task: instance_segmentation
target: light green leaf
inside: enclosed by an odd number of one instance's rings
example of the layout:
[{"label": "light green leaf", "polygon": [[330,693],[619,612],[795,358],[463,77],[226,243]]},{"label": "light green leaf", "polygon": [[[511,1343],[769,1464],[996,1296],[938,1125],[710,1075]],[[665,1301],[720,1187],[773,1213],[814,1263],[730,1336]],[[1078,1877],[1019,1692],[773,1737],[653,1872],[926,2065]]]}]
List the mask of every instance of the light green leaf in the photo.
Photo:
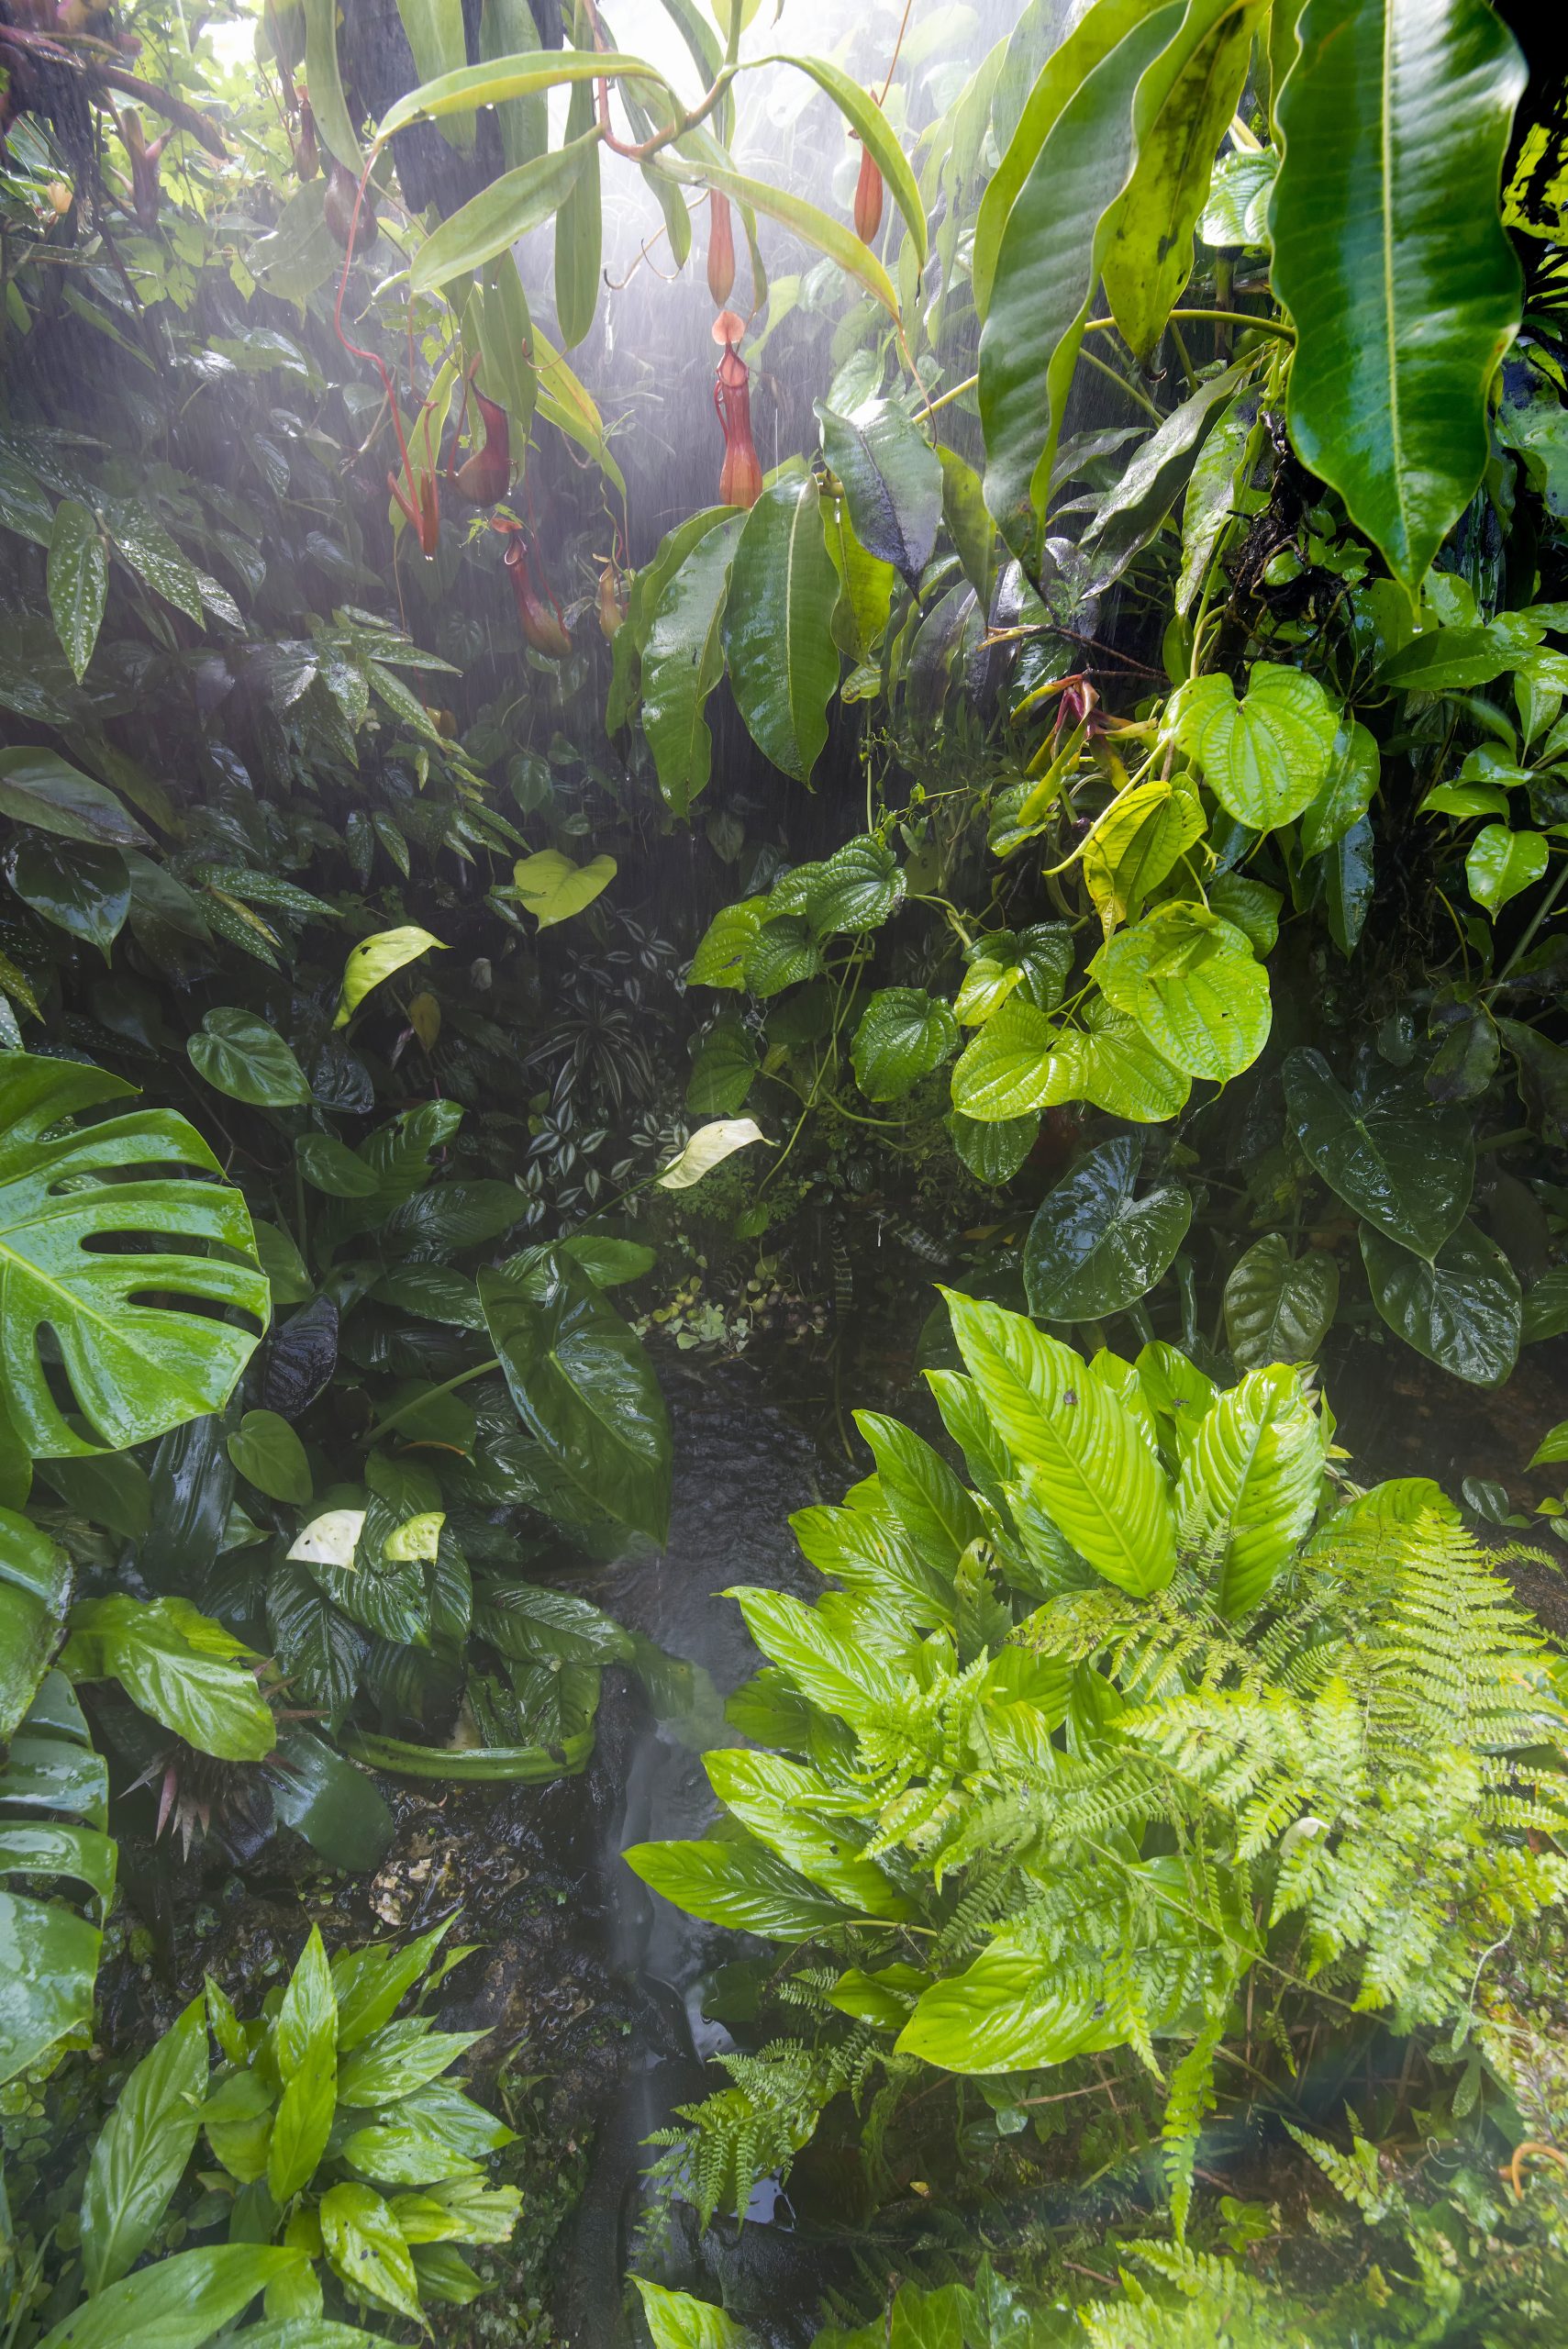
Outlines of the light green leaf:
[{"label": "light green leaf", "polygon": [[181,1597],[162,1597],[150,1601],[117,1593],[76,1605],[60,1667],[72,1679],[115,1678],[140,1709],[199,1751],[228,1762],[259,1762],[272,1751],[277,1739],[272,1713],[256,1684],[250,1650]]},{"label": "light green leaf", "polygon": [[520,860],[514,865],[513,885],[525,907],[533,914],[540,930],[573,918],[595,900],[617,874],[617,859],[600,853],[581,868],[558,850],[545,850]]},{"label": "light green leaf", "polygon": [[1284,153],[1270,210],[1273,287],[1298,330],[1289,384],[1290,434],[1307,468],[1332,486],[1413,599],[1440,542],[1471,499],[1487,460],[1487,389],[1519,322],[1521,273],[1497,215],[1498,184],[1514,110],[1525,85],[1526,66],[1505,24],[1484,0],[1310,0],[1296,27],[1301,50],[1275,105]]},{"label": "light green leaf", "polygon": [[570,92],[565,129],[567,147],[582,146],[585,151],[583,164],[561,202],[556,217],[554,249],[554,291],[557,319],[563,349],[572,349],[585,338],[593,322],[598,298],[602,257],[602,209],[601,172],[592,86],[581,81]]},{"label": "light green leaf", "polygon": [[131,2072],[95,2143],[81,2205],[83,2279],[91,2299],[125,2275],[150,2243],[182,2177],[197,2136],[209,2072],[205,1997],[199,1994]]},{"label": "light green leaf", "polygon": [[1502,823],[1486,824],[1473,842],[1465,859],[1465,872],[1472,897],[1495,917],[1510,900],[1540,880],[1546,872],[1549,857],[1547,839],[1537,830],[1513,831]]},{"label": "light green leaf", "polygon": [[1258,831],[1272,829],[1303,813],[1329,778],[1340,721],[1333,702],[1322,685],[1306,671],[1259,661],[1251,666],[1248,690],[1239,702],[1229,676],[1213,672],[1183,684],[1167,707],[1166,726],[1173,740],[1202,768],[1206,781],[1228,813]]},{"label": "light green leaf", "polygon": [[867,835],[848,841],[827,859],[814,877],[806,895],[804,910],[813,930],[821,937],[838,934],[862,935],[882,925],[903,901],[906,888],[905,874],[889,847],[874,836]]},{"label": "light green leaf", "polygon": [[337,0],[302,0],[306,35],[305,72],[317,130],[329,154],[358,180],[363,168],[363,159],[346,102],[337,53]]},{"label": "light green leaf", "polygon": [[1221,1543],[1215,1602],[1225,1615],[1244,1616],[1260,1603],[1313,1522],[1328,1442],[1323,1425],[1304,1394],[1298,1373],[1284,1364],[1248,1371],[1237,1386],[1220,1396],[1198,1425],[1184,1453],[1176,1499],[1179,1519],[1202,1544]]},{"label": "light green leaf", "polygon": [[1243,932],[1203,906],[1178,901],[1158,907],[1131,929],[1120,931],[1103,945],[1089,967],[1112,1008],[1132,1018],[1163,1060],[1192,1074],[1224,1082],[1252,1063],[1268,1038],[1271,1018],[1268,977]]},{"label": "light green leaf", "polygon": [[266,2176],[271,2198],[281,2207],[310,2182],[325,2153],[337,2105],[337,1999],[318,1926],[313,1927],[287,1987],[272,2031],[272,2045],[283,2087],[268,2147]]},{"label": "light green leaf", "polygon": [[1304,855],[1318,855],[1336,844],[1366,814],[1380,782],[1380,754],[1375,737],[1359,721],[1345,719],[1337,729],[1329,775],[1300,818],[1300,841]]},{"label": "light green leaf", "polygon": [[685,1191],[703,1180],[706,1174],[738,1151],[760,1142],[766,1144],[768,1139],[751,1119],[724,1119],[710,1122],[694,1132],[677,1156],[664,1167],[656,1180],[660,1188]]},{"label": "light green leaf", "polygon": [[[412,55],[417,83],[427,83],[467,64],[462,12],[444,0],[397,0],[398,12]],[[453,147],[466,152],[473,149],[475,139],[474,117],[457,115],[445,119],[442,134]]]},{"label": "light green leaf", "polygon": [[752,1843],[703,1840],[641,1843],[625,1850],[623,1859],[645,1883],[688,1914],[706,1921],[780,1940],[799,1941],[861,1913],[827,1895],[771,1853]]},{"label": "light green leaf", "polygon": [[[929,256],[927,219],[916,175],[886,117],[875,98],[828,57],[784,53],[750,61],[756,66],[784,65],[806,73],[830,96],[881,170],[889,193],[904,217],[919,266],[923,269]],[[724,15],[724,0],[718,0],[717,15]]]},{"label": "light green leaf", "polygon": [[721,908],[710,923],[698,946],[687,975],[687,984],[745,990],[745,964],[747,956],[757,937],[768,902],[767,896],[756,896]]},{"label": "light green leaf", "polygon": [[199,2349],[228,2325],[273,2280],[304,2266],[303,2254],[291,2248],[234,2243],[177,2253],[113,2284],[50,2330],[38,2349]]},{"label": "light green leaf", "polygon": [[420,926],[409,924],[373,934],[352,947],[346,963],[338,1009],[333,1022],[335,1028],[346,1027],[355,1008],[373,988],[429,950],[444,951],[444,943]]},{"label": "light green leaf", "polygon": [[642,724],[654,757],[662,795],[673,814],[684,815],[709,780],[713,743],[704,707],[724,673],[722,624],[741,521],[736,516],[704,536],[673,574],[661,596],[642,651]]},{"label": "light green leaf", "polygon": [[634,2273],[631,2279],[638,2290],[654,2349],[746,2349],[747,2336],[722,2309],[683,2292],[672,2290]]},{"label": "light green leaf", "polygon": [[851,1061],[857,1083],[869,1100],[886,1101],[903,1097],[919,1079],[930,1074],[957,1047],[958,1029],[950,1008],[918,988],[882,988],[871,997],[851,1045]]},{"label": "light green leaf", "polygon": [[422,2322],[418,2284],[411,2253],[385,2200],[369,2186],[347,2182],[333,2185],[321,2199],[318,2215],[326,2254],[332,2269],[354,2297]]},{"label": "light green leaf", "polygon": [[[471,274],[508,251],[517,239],[562,211],[588,169],[596,170],[598,134],[595,130],[536,157],[495,179],[448,217],[417,248],[409,270],[409,286],[416,293],[438,288],[459,275]],[[581,337],[567,336],[568,345]]]},{"label": "light green leaf", "polygon": [[63,1630],[72,1580],[70,1558],[46,1533],[15,1510],[0,1508],[0,1742],[8,1742],[28,1711]]},{"label": "light green leaf", "polygon": [[896,319],[900,311],[896,292],[882,263],[849,226],[797,195],[735,171],[717,144],[698,129],[681,142],[682,155],[666,149],[650,168],[690,185],[706,185],[728,196],[738,206],[775,218],[807,244],[832,260]]},{"label": "light green leaf", "polygon": [[662,78],[654,68],[634,55],[611,50],[601,52],[572,50],[543,52],[536,49],[464,67],[427,83],[397,100],[383,117],[375,134],[378,149],[405,126],[422,118],[436,120],[455,113],[466,113],[544,93],[553,88],[599,78],[629,78],[659,85]]},{"label": "light green leaf", "polygon": [[723,629],[732,691],[748,730],[765,757],[799,782],[808,782],[828,738],[828,707],[839,682],[840,656],[831,633],[831,615],[838,597],[838,578],[828,552],[817,480],[792,464],[767,485],[746,518],[735,554]]},{"label": "light green leaf", "polygon": [[827,1789],[815,1772],[781,1755],[727,1747],[705,1754],[703,1763],[716,1796],[751,1835],[799,1874],[855,1912],[895,1920],[913,1913],[911,1905],[875,1862],[858,1856],[853,1837],[841,1817],[813,1809],[813,1797],[819,1801]]}]

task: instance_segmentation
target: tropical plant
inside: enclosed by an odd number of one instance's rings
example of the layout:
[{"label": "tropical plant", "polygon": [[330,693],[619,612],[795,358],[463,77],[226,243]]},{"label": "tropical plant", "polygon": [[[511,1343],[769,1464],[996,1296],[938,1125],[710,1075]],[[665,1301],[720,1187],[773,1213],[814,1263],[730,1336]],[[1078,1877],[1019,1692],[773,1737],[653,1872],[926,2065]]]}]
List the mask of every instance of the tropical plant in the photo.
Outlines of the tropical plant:
[{"label": "tropical plant", "polygon": [[[406,1944],[373,1944],[328,1955],[314,1928],[288,1981],[267,1994],[261,2017],[244,2021],[214,1979],[129,2072],[85,2160],[72,2250],[35,2228],[24,2204],[4,2248],[13,2340],[52,2344],[178,2337],[193,2349],[231,2326],[260,2296],[266,2322],[234,2337],[313,2337],[338,2349],[381,2339],[353,2320],[394,2317],[422,2322],[427,2302],[471,2302],[482,2283],[459,2247],[506,2243],[517,2221],[518,2190],[486,2182],[486,2165],[514,2133],[469,2096],[450,2069],[484,2033],[439,2032],[427,2011],[398,2012],[416,1992],[425,2000],[468,1949],[441,1949],[445,1924]],[[218,2228],[228,2239],[171,2251]],[[201,2144],[213,2166],[191,2175]]]},{"label": "tropical plant", "polygon": [[1019,1315],[950,1294],[963,1372],[929,1374],[944,1425],[968,1464],[967,1486],[927,1442],[892,1419],[859,1415],[876,1468],[839,1507],[806,1509],[792,1521],[806,1554],[833,1586],[815,1603],[746,1587],[734,1593],[767,1664],[729,1703],[730,1723],[760,1749],[719,1748],[705,1763],[726,1816],[705,1840],[635,1846],[628,1860],[656,1888],[695,1915],[789,1945],[780,1966],[812,2021],[808,2033],[728,2061],[735,2084],[686,2113],[664,2174],[703,2209],[742,2211],[756,2176],[791,2158],[832,2096],[879,2078],[907,2092],[928,2067],[982,2079],[997,2108],[1025,2114],[1056,2068],[1121,2048],[1164,2090],[1163,2154],[1178,2240],[1192,2201],[1194,2155],[1222,2045],[1244,2041],[1250,2073],[1287,2049],[1303,2013],[1385,2014],[1392,2033],[1464,2045],[1487,1963],[1563,1891],[1562,1710],[1554,1656],[1438,1488],[1417,1480],[1337,1490],[1331,1420],[1292,1366],[1257,1368],[1219,1392],[1176,1350],[1155,1341],[1131,1364],[1103,1351],[1087,1361]]}]

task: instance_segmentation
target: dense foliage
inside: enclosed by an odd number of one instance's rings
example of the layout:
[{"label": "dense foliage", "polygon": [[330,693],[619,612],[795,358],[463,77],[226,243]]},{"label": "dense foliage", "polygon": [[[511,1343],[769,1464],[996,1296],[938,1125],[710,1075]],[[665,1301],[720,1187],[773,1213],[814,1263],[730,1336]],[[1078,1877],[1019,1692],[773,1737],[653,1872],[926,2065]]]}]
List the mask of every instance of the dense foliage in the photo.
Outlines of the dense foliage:
[{"label": "dense foliage", "polygon": [[[570,1584],[579,1564],[668,1534],[674,1464],[659,1347],[737,1343],[778,1297],[841,1336],[866,1236],[959,1272],[920,1340],[939,1419],[856,1415],[873,1473],[795,1525],[823,1595],[738,1594],[763,1664],[706,1763],[719,1823],[632,1864],[692,1916],[750,1936],[707,1990],[726,2077],[662,2139],[637,2286],[654,2343],[737,2344],[748,2325],[651,2273],[678,2205],[711,2240],[768,2179],[866,2230],[863,2277],[822,2342],[1556,2341],[1563,2310],[1562,1658],[1513,1590],[1545,1566],[1480,1544],[1477,1517],[1529,1524],[1498,1477],[1359,1485],[1322,1380],[1377,1346],[1496,1389],[1568,1332],[1563,886],[1568,871],[1568,501],[1561,101],[1483,0],[1029,0],[1022,9],[891,8],[821,38],[672,0],[613,30],[593,0],[281,0],[214,10],[0,4],[0,2082],[35,2123],[91,2039],[121,1820],[247,1863],[279,1827],[343,1870],[384,1859],[394,1780],[533,1783],[587,1766],[604,1669],[664,1664]],[[473,2286],[455,2243],[504,2241],[516,2206],[480,2176],[508,2133],[439,2076],[468,2043],[394,2010],[437,1957],[430,1934],[404,1951],[306,1952],[256,2022],[212,1992],[141,2058],[70,2192],[30,2175],[6,2241],[8,2343],[230,2338],[342,2344]],[[1025,2214],[1067,2180],[1065,2227]]]}]

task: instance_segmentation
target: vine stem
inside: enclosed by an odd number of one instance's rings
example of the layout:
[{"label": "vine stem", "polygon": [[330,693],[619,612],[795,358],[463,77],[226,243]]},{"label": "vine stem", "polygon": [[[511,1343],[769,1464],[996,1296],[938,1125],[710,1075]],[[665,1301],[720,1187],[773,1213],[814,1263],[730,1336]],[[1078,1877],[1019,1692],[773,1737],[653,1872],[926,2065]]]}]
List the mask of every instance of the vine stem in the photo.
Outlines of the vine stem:
[{"label": "vine stem", "polygon": [[495,1356],[410,1400],[375,1422],[361,1441],[367,1445],[419,1408],[478,1378],[503,1367],[500,1356]]}]

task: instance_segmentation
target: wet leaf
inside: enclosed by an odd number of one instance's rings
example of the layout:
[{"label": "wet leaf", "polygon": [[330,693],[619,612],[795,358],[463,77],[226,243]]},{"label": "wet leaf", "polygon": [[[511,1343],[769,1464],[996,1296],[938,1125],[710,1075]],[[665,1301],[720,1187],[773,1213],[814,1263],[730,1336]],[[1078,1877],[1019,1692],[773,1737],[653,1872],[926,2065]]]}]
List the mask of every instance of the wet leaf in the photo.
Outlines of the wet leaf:
[{"label": "wet leaf", "polygon": [[1180,1184],[1162,1184],[1140,1198],[1133,1194],[1143,1149],[1140,1141],[1123,1136],[1091,1150],[1047,1196],[1031,1222],[1025,1244],[1023,1268],[1030,1311],[1040,1319],[1055,1321],[1096,1320],[1125,1308],[1149,1292],[1167,1272],[1188,1229],[1194,1208],[1190,1193]]}]

